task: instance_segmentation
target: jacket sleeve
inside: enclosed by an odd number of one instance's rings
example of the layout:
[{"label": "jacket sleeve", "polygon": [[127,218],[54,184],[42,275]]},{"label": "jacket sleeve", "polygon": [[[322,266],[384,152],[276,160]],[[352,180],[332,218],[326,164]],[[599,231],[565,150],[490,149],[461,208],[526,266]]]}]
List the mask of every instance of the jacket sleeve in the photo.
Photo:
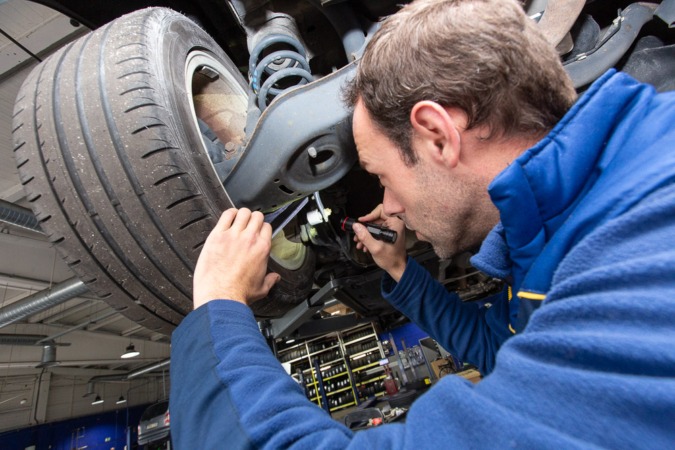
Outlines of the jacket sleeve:
[{"label": "jacket sleeve", "polygon": [[[241,448],[270,449],[375,449],[446,448],[449,441],[460,448],[475,446],[503,448],[500,442],[526,442],[541,447],[547,442],[536,425],[512,411],[477,394],[473,386],[461,377],[446,376],[427,394],[419,398],[409,410],[405,424],[390,424],[354,433],[306,398],[297,383],[287,375],[268,347],[249,308],[239,303],[227,300],[212,301],[189,314],[172,336],[170,409],[172,441],[176,449],[237,449]],[[555,442],[569,444],[567,438],[561,434]],[[485,438],[490,432],[499,434],[499,440]]]},{"label": "jacket sleeve", "polygon": [[268,347],[249,308],[231,301],[213,301],[189,314],[172,337],[171,398],[172,435],[176,449],[263,448],[275,449],[470,448],[671,448],[675,438],[672,420],[675,415],[675,288],[675,251],[671,243],[675,232],[675,185],[671,185],[631,212],[594,231],[576,245],[561,264],[548,297],[534,314],[524,332],[507,340],[500,349],[494,371],[475,386],[456,376],[445,376],[412,404],[404,424],[391,424],[353,433],[305,398],[300,387],[286,374]]},{"label": "jacket sleeve", "polygon": [[385,273],[382,284],[383,297],[426,332],[445,349],[463,361],[476,365],[484,376],[493,370],[496,353],[504,341],[512,335],[508,328],[509,320],[509,301],[506,290],[488,299],[492,306],[487,308],[476,303],[463,303],[457,294],[449,292],[413,259],[409,257],[404,274],[398,283]]}]

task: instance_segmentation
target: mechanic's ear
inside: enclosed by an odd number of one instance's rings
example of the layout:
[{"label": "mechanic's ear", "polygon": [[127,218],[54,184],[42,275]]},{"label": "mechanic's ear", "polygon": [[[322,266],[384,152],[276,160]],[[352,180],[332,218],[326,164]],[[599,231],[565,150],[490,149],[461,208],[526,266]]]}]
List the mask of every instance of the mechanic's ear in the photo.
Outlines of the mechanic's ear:
[{"label": "mechanic's ear", "polygon": [[434,162],[452,168],[456,166],[459,161],[460,146],[461,140],[458,128],[451,111],[432,101],[420,101],[411,110],[410,119],[414,132],[415,150],[421,155],[422,151]]}]

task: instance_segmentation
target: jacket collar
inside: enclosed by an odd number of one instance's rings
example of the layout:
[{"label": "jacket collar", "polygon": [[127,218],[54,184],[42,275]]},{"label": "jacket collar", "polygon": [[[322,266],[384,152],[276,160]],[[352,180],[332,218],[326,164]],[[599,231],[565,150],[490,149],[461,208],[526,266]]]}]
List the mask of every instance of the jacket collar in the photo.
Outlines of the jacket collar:
[{"label": "jacket collar", "polygon": [[[637,89],[625,89],[631,86],[635,87],[639,84],[626,75],[610,70],[592,85],[548,135],[520,156],[494,179],[488,189],[491,199],[500,211],[501,223],[491,232],[478,253],[471,261],[476,267],[492,276],[510,279],[515,294],[523,289],[544,295],[549,289],[554,272],[564,253],[560,257],[537,262],[537,273],[532,276],[528,275],[533,264],[555,233],[569,216],[571,211],[597,179],[599,175],[598,161],[610,136],[626,105],[634,96]],[[509,267],[511,272],[509,277],[503,277]],[[501,250],[495,251],[499,239]],[[527,274],[527,283],[523,284]]]}]

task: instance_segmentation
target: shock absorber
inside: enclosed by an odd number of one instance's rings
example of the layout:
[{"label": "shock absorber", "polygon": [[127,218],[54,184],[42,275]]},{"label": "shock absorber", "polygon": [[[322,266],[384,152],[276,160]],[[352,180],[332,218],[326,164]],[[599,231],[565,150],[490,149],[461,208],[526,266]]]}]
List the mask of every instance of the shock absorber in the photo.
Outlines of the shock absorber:
[{"label": "shock absorber", "polygon": [[[257,96],[257,106],[262,112],[267,106],[269,101],[289,88],[305,84],[313,80],[305,50],[299,41],[293,37],[285,34],[270,34],[261,40],[251,51],[249,62],[249,70],[250,84],[253,91]],[[275,48],[282,48],[278,50],[270,51]]]}]

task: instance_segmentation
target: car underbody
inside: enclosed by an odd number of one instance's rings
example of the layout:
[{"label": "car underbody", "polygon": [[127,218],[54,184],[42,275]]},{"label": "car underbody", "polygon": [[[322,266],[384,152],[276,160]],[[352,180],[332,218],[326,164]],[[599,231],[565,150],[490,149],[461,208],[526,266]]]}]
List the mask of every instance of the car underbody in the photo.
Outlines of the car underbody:
[{"label": "car underbody", "polygon": [[[335,220],[369,213],[383,198],[378,182],[359,167],[351,134],[351,111],[341,101],[341,89],[353,75],[365,43],[377,28],[379,19],[397,11],[397,2],[387,0],[211,1],[86,2],[85,1],[39,1],[96,30],[66,47],[39,66],[26,81],[16,107],[15,140],[18,168],[37,218],[66,261],[90,289],[122,313],[153,330],[168,334],[191,309],[191,274],[206,236],[223,210],[234,205],[264,212],[275,232],[269,269],[281,273],[282,282],[252,308],[269,337],[306,337],[375,320],[387,327],[405,320],[380,297],[380,271],[368,256],[356,250],[350,235],[337,228]],[[564,65],[580,93],[609,68],[616,67],[665,91],[675,88],[675,49],[672,30],[675,2],[557,1],[527,3],[527,13],[540,22],[549,40],[556,44]],[[477,272],[469,262],[470,252],[439,261],[428,244],[406,235],[408,251],[442,283],[465,301],[479,301],[503,288],[503,283]],[[330,315],[342,305],[347,314]]]}]

